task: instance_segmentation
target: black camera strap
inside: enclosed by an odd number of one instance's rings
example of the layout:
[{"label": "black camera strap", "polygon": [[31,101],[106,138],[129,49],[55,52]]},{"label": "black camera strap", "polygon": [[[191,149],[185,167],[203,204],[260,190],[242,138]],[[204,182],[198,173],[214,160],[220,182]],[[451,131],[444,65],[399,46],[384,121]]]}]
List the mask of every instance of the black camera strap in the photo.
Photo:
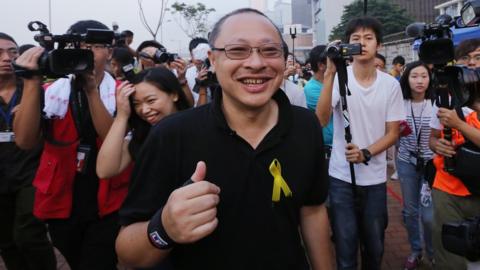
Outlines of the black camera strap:
[{"label": "black camera strap", "polygon": [[426,106],[426,100],[424,100],[423,103],[419,119],[419,125],[418,129],[416,123],[415,118],[415,114],[414,114],[412,101],[410,101],[411,114],[413,125],[414,130],[413,131],[416,137],[416,143],[417,157],[421,157],[421,149],[420,145],[421,137],[421,132],[423,117],[423,113]]},{"label": "black camera strap", "polygon": [[90,114],[87,97],[84,91],[77,84],[73,79],[72,82],[72,86],[70,96],[71,107],[72,115],[78,134],[81,144],[86,144],[94,146],[95,142],[96,135],[93,126],[92,120]]}]

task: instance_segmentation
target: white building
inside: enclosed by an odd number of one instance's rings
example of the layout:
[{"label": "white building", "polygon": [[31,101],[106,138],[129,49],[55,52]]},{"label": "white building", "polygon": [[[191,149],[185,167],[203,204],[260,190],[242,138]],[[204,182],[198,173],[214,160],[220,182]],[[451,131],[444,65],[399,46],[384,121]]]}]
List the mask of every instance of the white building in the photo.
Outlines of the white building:
[{"label": "white building", "polygon": [[459,16],[460,14],[461,9],[466,1],[464,0],[451,0],[444,3],[435,6],[435,9],[439,10],[439,13],[442,14],[446,14],[452,16],[452,17]]},{"label": "white building", "polygon": [[256,9],[262,12],[266,12],[268,8],[268,0],[250,0],[250,8]]},{"label": "white building", "polygon": [[340,23],[343,12],[345,6],[348,5],[357,0],[312,0],[312,21],[314,36],[314,41],[315,45],[328,43],[328,38],[333,28]]}]

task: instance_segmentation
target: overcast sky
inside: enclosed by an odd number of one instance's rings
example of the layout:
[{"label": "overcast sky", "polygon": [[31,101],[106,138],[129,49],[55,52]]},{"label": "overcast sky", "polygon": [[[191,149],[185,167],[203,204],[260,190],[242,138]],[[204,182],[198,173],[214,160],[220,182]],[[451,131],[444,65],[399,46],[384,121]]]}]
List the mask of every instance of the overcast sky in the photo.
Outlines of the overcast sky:
[{"label": "overcast sky", "polygon": [[[131,29],[134,33],[134,48],[142,41],[152,37],[143,26],[139,17],[137,0],[51,0],[51,15],[52,26],[50,30],[54,34],[63,34],[71,24],[79,20],[88,19],[95,19],[111,27],[113,21],[118,22],[120,30]],[[48,27],[49,17],[48,7],[50,0],[1,0],[2,15],[0,17],[0,32],[5,32],[14,37],[19,44],[31,43],[36,44],[33,39],[34,33],[27,29],[28,22],[35,20],[43,21]],[[186,53],[188,49],[188,38],[180,29],[168,12],[163,27],[163,43],[169,51]],[[249,0],[168,0],[168,7],[176,1],[192,4],[199,2],[203,3],[208,7],[216,8],[216,13],[209,17],[212,22],[230,11],[249,5]],[[143,5],[147,18],[152,26],[158,21],[161,0],[143,0]],[[160,31],[156,39],[160,41]]]}]

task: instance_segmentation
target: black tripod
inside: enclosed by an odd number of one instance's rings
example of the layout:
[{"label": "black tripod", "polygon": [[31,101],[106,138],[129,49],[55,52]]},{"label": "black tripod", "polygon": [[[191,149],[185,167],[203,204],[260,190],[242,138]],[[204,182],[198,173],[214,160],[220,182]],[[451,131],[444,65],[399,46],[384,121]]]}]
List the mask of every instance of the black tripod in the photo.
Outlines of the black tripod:
[{"label": "black tripod", "polygon": [[[350,126],[350,117],[348,109],[347,95],[351,95],[350,91],[348,88],[348,80],[346,60],[342,57],[338,57],[333,59],[337,70],[341,107],[345,130],[345,140],[347,144],[352,143],[352,136]],[[367,256],[365,246],[364,244],[366,240],[363,234],[363,221],[362,214],[364,207],[364,203],[362,199],[364,193],[358,187],[356,183],[356,178],[354,164],[353,162],[349,162],[349,166],[351,179],[355,216],[357,223],[359,239],[360,239],[360,248],[362,256],[362,269],[367,269],[366,260]]]}]

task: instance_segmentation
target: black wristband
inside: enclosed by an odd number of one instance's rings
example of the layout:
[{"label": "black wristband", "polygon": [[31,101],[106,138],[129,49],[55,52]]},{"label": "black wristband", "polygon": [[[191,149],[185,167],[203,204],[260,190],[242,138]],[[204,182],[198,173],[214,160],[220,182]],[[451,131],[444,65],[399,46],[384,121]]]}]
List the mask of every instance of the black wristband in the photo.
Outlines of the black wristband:
[{"label": "black wristband", "polygon": [[173,248],[176,244],[168,235],[165,230],[162,223],[161,218],[163,207],[156,212],[150,220],[148,226],[147,231],[147,235],[150,242],[156,248],[164,250]]}]

